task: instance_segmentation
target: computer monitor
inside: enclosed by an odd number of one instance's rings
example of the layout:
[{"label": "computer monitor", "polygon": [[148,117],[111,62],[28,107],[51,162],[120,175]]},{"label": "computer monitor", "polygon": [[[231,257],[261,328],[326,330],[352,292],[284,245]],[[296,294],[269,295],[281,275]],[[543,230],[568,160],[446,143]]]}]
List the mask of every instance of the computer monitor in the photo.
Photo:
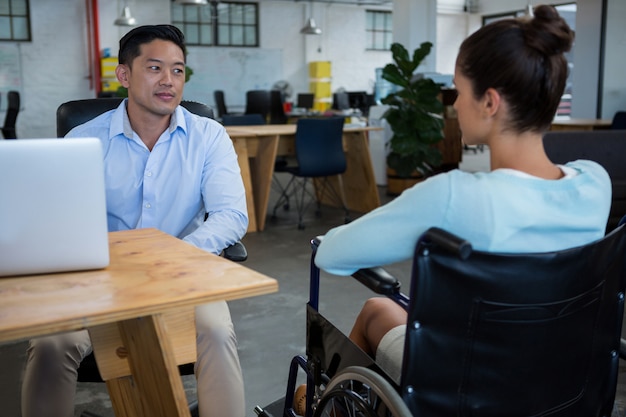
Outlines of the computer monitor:
[{"label": "computer monitor", "polygon": [[297,96],[297,100],[296,107],[299,108],[308,109],[312,109],[314,106],[314,94],[312,93],[299,93]]}]

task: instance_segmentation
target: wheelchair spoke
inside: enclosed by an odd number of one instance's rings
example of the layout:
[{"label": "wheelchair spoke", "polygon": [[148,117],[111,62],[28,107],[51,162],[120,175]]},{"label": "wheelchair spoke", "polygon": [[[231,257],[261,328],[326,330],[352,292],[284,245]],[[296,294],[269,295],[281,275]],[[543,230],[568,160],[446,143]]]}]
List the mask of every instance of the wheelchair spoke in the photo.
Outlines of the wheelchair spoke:
[{"label": "wheelchair spoke", "polygon": [[351,367],[338,374],[328,385],[324,394],[317,405],[314,415],[316,417],[407,417],[411,415],[406,406],[396,391],[379,375],[365,368]]}]

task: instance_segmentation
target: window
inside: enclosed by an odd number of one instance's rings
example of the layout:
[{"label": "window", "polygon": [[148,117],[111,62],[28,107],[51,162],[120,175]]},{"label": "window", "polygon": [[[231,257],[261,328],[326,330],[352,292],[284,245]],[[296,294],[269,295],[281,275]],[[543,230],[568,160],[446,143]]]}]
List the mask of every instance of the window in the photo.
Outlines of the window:
[{"label": "window", "polygon": [[[564,54],[568,62],[569,71],[567,80],[565,90],[555,116],[556,119],[565,119],[570,118],[571,111],[572,91],[572,74],[574,69],[573,60],[573,47],[571,51]],[[554,6],[561,16],[567,22],[571,29],[575,31],[576,15],[576,3],[565,3]],[[496,15],[483,16],[483,25],[487,24],[500,19],[526,16],[527,10],[518,10],[510,12]]]},{"label": "window", "polygon": [[218,46],[245,46],[250,47],[259,46],[258,35],[258,5],[254,3],[231,3],[222,1],[218,3],[214,2],[207,5],[186,5],[172,4],[172,23],[181,29],[185,35],[187,45]]},{"label": "window", "polygon": [[28,0],[0,0],[0,40],[23,41],[31,41],[29,7]]},{"label": "window", "polygon": [[392,13],[389,11],[378,11],[366,10],[366,34],[367,38],[366,43],[366,49],[371,50],[389,50],[392,43],[392,34],[393,30],[392,23]]}]

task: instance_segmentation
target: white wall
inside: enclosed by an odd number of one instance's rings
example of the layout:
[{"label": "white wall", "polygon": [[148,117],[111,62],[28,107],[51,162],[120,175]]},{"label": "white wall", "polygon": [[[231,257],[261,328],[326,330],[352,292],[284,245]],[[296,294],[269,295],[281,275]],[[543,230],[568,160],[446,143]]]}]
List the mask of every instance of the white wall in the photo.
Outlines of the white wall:
[{"label": "white wall", "polygon": [[[95,89],[90,87],[89,72],[86,0],[30,0],[32,20],[32,42],[20,43],[22,75],[22,110],[18,116],[17,131],[20,138],[56,136],[56,107],[67,100],[96,97]],[[306,36],[298,33],[308,15],[307,3],[264,0],[259,4],[261,49],[282,49],[282,62],[277,64],[278,79],[285,79],[292,84],[295,92],[308,90],[308,62],[316,60],[328,60],[332,62],[333,77],[332,82],[333,89],[341,87],[351,90],[363,90],[372,91],[376,68],[391,62],[390,53],[386,51],[365,51],[365,8],[356,6],[315,3],[313,13],[317,22],[324,32],[321,36]],[[110,48],[113,56],[117,55],[118,41],[130,28],[118,27],[112,24],[121,11],[121,0],[99,0],[100,49]],[[133,15],[141,25],[170,22],[170,0],[128,0]],[[243,105],[245,97],[227,97],[231,105]],[[204,48],[190,47],[190,53],[201,53]],[[212,68],[193,68],[197,75]],[[206,103],[213,104],[212,94],[207,94]],[[220,86],[205,86],[208,93]]]},{"label": "white wall", "polygon": [[[260,37],[261,49],[279,49],[283,52],[278,74],[292,85],[296,92],[308,90],[308,62],[316,60],[331,60],[333,73],[332,88],[372,91],[376,70],[392,60],[388,51],[365,51],[365,7],[348,5],[315,3],[312,12],[308,11],[308,2],[295,2],[264,0],[260,2]],[[90,85],[87,55],[88,42],[86,16],[86,0],[30,0],[32,20],[32,42],[19,43],[22,73],[22,111],[18,118],[17,130],[19,138],[55,136],[55,112],[59,104],[68,100],[95,97],[95,91]],[[450,8],[437,14],[437,39],[430,39],[436,46],[436,72],[452,73],[458,48],[462,40],[481,25],[480,15],[457,12]],[[100,32],[100,48],[110,47],[113,55],[117,54],[118,39],[130,29],[113,26],[113,22],[121,9],[122,0],[99,0]],[[132,11],[141,24],[163,23],[170,21],[170,0],[128,0]],[[581,103],[594,103],[597,91],[597,78],[588,73],[574,80],[576,91],[575,98]],[[527,0],[482,0],[478,3],[481,14],[523,9],[527,5]],[[616,77],[608,70],[605,85],[607,93],[614,101],[623,103],[624,89],[623,77]],[[299,31],[310,12],[324,32],[321,36],[301,35]],[[625,41],[622,28],[625,19],[623,8],[612,6],[620,15],[613,27],[615,31],[622,30],[614,42],[622,49]],[[612,53],[611,70],[623,67],[623,54]],[[586,51],[576,51],[576,59],[587,60],[596,48],[589,46]],[[577,0],[597,11],[597,0]],[[208,104],[212,104],[212,91],[219,86],[206,86]],[[228,99],[231,105],[243,105],[243,97]],[[577,46],[589,38],[578,33]],[[596,117],[584,110],[577,117]],[[599,26],[595,23],[587,29],[597,32]],[[212,68],[194,68],[194,71],[210,71]],[[195,53],[201,53],[203,48],[189,48]],[[624,0],[607,0],[612,4],[618,4]],[[591,86],[589,92],[580,86]]]}]

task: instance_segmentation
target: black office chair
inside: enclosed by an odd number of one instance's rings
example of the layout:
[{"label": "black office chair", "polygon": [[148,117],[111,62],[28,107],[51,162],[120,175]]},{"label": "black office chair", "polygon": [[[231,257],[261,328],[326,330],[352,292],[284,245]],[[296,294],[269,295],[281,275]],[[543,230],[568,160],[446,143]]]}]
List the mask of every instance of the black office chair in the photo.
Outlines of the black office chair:
[{"label": "black office chair", "polygon": [[226,104],[224,92],[221,90],[214,90],[214,99],[217,112],[217,118],[221,120],[225,115],[240,115],[243,113],[234,112],[230,112]]},{"label": "black office chair", "polygon": [[[96,98],[70,101],[60,105],[57,110],[57,137],[63,137],[74,127],[84,123],[107,111],[117,108],[124,98]],[[103,382],[94,357],[93,352],[82,361],[78,371],[78,382]],[[242,242],[237,242],[224,250],[222,255],[227,259],[237,262],[244,262],[247,258],[247,251]],[[191,112],[204,117],[213,118],[213,110],[208,106],[200,102],[182,100],[181,105]],[[184,364],[179,366],[180,375],[190,375],[194,373],[193,364]],[[198,405],[195,401],[190,404],[190,411],[193,417],[198,417]],[[80,417],[99,417],[86,410]]]},{"label": "black office chair", "polygon": [[[295,144],[297,166],[287,166],[282,169],[292,175],[285,189],[276,202],[273,211],[273,215],[275,219],[277,208],[289,202],[289,196],[293,194],[298,212],[298,229],[304,229],[303,215],[312,201],[317,200],[318,212],[319,214],[322,200],[326,194],[341,205],[345,213],[344,221],[349,223],[350,217],[343,190],[341,175],[346,169],[346,160],[343,148],[343,133],[344,117],[329,117],[327,118],[304,118],[297,121]],[[317,179],[316,197],[311,193],[307,186],[309,178]],[[335,176],[338,180],[338,188],[336,190],[328,179]],[[310,197],[309,201],[305,202],[306,195]]]},{"label": "black office chair", "polygon": [[347,92],[335,92],[337,93],[333,93],[333,96],[332,109],[339,110],[345,110],[350,109],[350,107],[349,96]]},{"label": "black office chair", "polygon": [[[58,107],[56,116],[57,120],[57,137],[63,137],[74,127],[84,123],[107,111],[117,108],[124,98],[114,97],[116,98],[106,98],[86,99],[69,101],[62,104]],[[212,108],[203,103],[194,101],[182,100],[181,105],[194,114],[213,119],[214,115]]]},{"label": "black office chair", "polygon": [[17,118],[20,108],[20,96],[19,92],[15,91],[9,91],[7,94],[7,107],[5,117],[4,124],[1,130],[3,135],[5,139],[17,139],[16,128],[16,122]]},{"label": "black office chair", "polygon": [[270,113],[271,102],[270,91],[268,90],[251,90],[246,92],[246,101],[245,114],[261,114],[266,121]]},{"label": "black office chair", "polygon": [[379,268],[359,270],[352,276],[376,293],[389,297],[406,309],[408,317],[401,374],[399,385],[388,377],[371,358],[353,344],[318,311],[320,273],[311,260],[311,296],[307,305],[307,358],[297,357],[292,361],[284,407],[286,416],[291,407],[298,366],[306,371],[308,384],[326,387],[312,414],[313,390],[308,391],[306,416],[344,415],[342,410],[353,409],[353,415],[391,415],[395,417],[510,416],[543,416],[566,417],[610,416],[616,394],[626,280],[626,226],[622,226],[600,240],[567,250],[525,254],[492,253],[473,250],[470,243],[439,228],[430,228],[419,240],[414,253],[409,297],[401,293],[399,280]]},{"label": "black office chair", "polygon": [[241,126],[262,125],[266,124],[266,121],[261,114],[247,114],[243,115],[224,115],[221,120],[221,123],[225,126]]},{"label": "black office chair", "polygon": [[224,93],[222,90],[215,90],[214,93],[214,100],[217,111],[218,118],[222,118],[223,116],[228,114],[227,105],[226,107]]},{"label": "black office chair", "polygon": [[283,124],[287,123],[288,119],[287,115],[285,114],[284,107],[283,103],[284,103],[282,92],[278,90],[270,90],[270,124]]},{"label": "black office chair", "polygon": [[619,111],[617,112],[616,112],[612,120],[611,129],[616,130],[626,130],[626,111]]}]

